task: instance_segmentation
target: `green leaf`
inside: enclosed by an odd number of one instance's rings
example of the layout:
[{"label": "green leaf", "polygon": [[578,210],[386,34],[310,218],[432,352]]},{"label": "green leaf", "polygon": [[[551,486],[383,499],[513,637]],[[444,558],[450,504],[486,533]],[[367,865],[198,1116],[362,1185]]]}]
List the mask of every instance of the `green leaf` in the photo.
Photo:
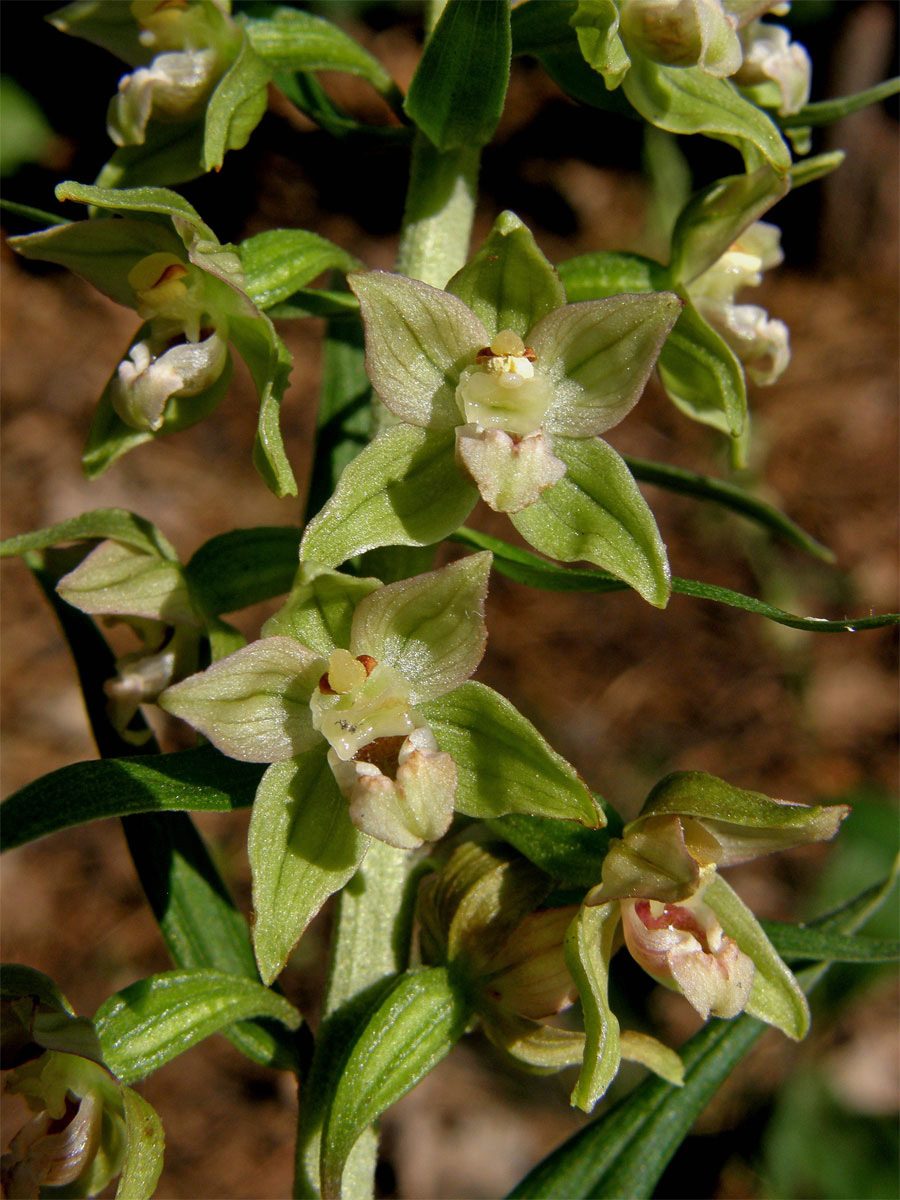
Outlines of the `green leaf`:
[{"label": "green leaf", "polygon": [[791,186],[791,176],[780,174],[767,165],[747,174],[727,177],[718,180],[692,197],[679,215],[673,231],[669,270],[670,278],[674,284],[686,285],[715,263],[729,248],[744,230],[787,194]]},{"label": "green leaf", "polygon": [[129,758],[110,758],[71,764],[45,775],[10,795],[0,807],[2,814],[2,850],[10,850],[41,837],[94,820],[137,813],[172,811],[230,811],[250,805],[261,776],[260,767],[227,759],[209,746],[161,755],[142,755]]},{"label": "green leaf", "polygon": [[41,226],[47,226],[62,225],[70,223],[68,219],[41,209],[0,197],[0,211],[5,211],[30,221]]},{"label": "green leaf", "polygon": [[392,95],[396,88],[389,74],[380,63],[351,37],[329,20],[295,9],[280,7],[264,19],[246,21],[245,28],[253,48],[273,69],[287,71],[308,71],[327,70],[342,71],[363,76],[382,94]]},{"label": "green leaf", "polygon": [[578,988],[585,1027],[585,1044],[582,1069],[572,1094],[572,1104],[589,1113],[605,1093],[618,1071],[620,1063],[619,1024],[608,1003],[608,969],[620,917],[617,902],[590,907],[582,906],[567,933],[565,941],[566,962]]},{"label": "green leaf", "polygon": [[300,229],[278,229],[267,231],[247,239],[237,247],[244,270],[248,295],[260,309],[268,309],[291,296],[300,288],[309,283],[327,270],[336,269],[345,273],[362,267],[361,262],[352,255],[319,235]]},{"label": "green leaf", "polygon": [[438,570],[374,590],[360,601],[353,616],[350,650],[356,655],[366,653],[392,667],[411,685],[410,702],[415,705],[443,694],[462,683],[474,672],[484,653],[487,635],[484,619],[484,607],[491,562],[490,554],[483,553],[458,560]]},{"label": "green leaf", "polygon": [[781,1030],[785,1035],[796,1041],[802,1040],[809,1030],[810,1020],[809,1006],[799,984],[771,944],[754,915],[720,875],[716,875],[704,890],[703,899],[717,916],[726,935],[734,939],[740,950],[752,960],[755,968],[750,996],[746,1006],[746,1012]]},{"label": "green leaf", "polygon": [[823,177],[840,167],[846,157],[846,153],[841,150],[835,150],[806,158],[793,164],[790,173],[792,185],[795,188]]},{"label": "green leaf", "polygon": [[302,1019],[296,1009],[283,997],[254,981],[211,970],[178,970],[140,980],[113,995],[100,1006],[94,1018],[106,1063],[119,1079],[127,1083],[142,1079],[205,1038],[247,1018],[264,1016],[278,1020],[291,1029],[297,1029]]},{"label": "green leaf", "polygon": [[697,67],[685,68],[669,67],[654,63],[644,55],[635,55],[622,85],[625,95],[638,112],[651,123],[672,133],[685,134],[701,133],[740,146],[749,170],[757,166],[756,151],[778,172],[784,174],[791,166],[790,150],[775,125],[764,111],[742,97],[730,81],[713,77]]},{"label": "green leaf", "polygon": [[621,834],[621,821],[613,811],[601,807],[601,813],[609,820],[605,828],[589,829],[572,821],[561,822],[557,819],[513,814],[489,820],[490,828],[563,887],[583,890],[595,886],[601,878],[601,868],[608,851],[610,838]]},{"label": "green leaf", "polygon": [[300,569],[298,580],[284,606],[265,623],[262,632],[264,637],[284,635],[293,637],[327,659],[336,647],[349,648],[351,641],[351,629],[355,610],[360,601],[382,585],[379,580],[346,575],[324,568],[304,564]]},{"label": "green leaf", "polygon": [[268,311],[273,320],[286,319],[304,319],[308,317],[337,318],[358,315],[359,307],[356,297],[350,292],[321,288],[300,288],[287,299],[272,306]]},{"label": "green leaf", "polygon": [[204,612],[216,615],[232,612],[286,593],[290,590],[297,570],[300,530],[294,526],[264,526],[233,530],[214,537],[199,547],[183,570],[193,595]]},{"label": "green leaf", "polygon": [[[530,586],[551,590],[605,593],[624,589],[628,585],[603,571],[566,568],[558,566],[491,536],[468,529],[459,529],[449,539],[477,549],[490,549],[494,555],[494,569],[512,579]],[[673,576],[671,589],[674,593],[729,605],[793,628],[816,632],[852,632],[900,625],[900,614],[892,613],[837,620],[814,617],[799,617],[759,600],[722,587]]]},{"label": "green leaf", "polygon": [[248,850],[253,880],[253,905],[256,917],[253,933],[254,948],[263,982],[270,983],[280,972],[294,946],[325,901],[352,877],[365,853],[369,840],[350,823],[346,805],[326,760],[327,744],[323,742],[294,761],[274,764],[267,771],[257,791],[248,838]]},{"label": "green leaf", "polygon": [[185,228],[193,232],[202,240],[218,245],[218,240],[210,227],[203,222],[196,210],[189,202],[175,192],[163,187],[148,186],[125,188],[108,188],[82,184],[72,181],[64,181],[55,188],[56,198],[61,201],[70,200],[117,212],[133,212],[139,214],[152,214],[171,218],[176,229]]},{"label": "green leaf", "polygon": [[407,114],[440,151],[486,145],[492,138],[502,113],[509,77],[511,38],[508,0],[448,0],[426,47],[411,83],[403,107]]},{"label": "green leaf", "polygon": [[409,1090],[449,1052],[465,1030],[470,1017],[469,1006],[444,967],[412,969],[399,977],[356,1037],[329,1104],[322,1136],[322,1197],[340,1197],[344,1165],[359,1136],[373,1121]]},{"label": "green leaf", "polygon": [[122,1172],[115,1192],[116,1200],[151,1200],[164,1164],[164,1130],[159,1116],[148,1102],[130,1087],[123,1087],[121,1091],[126,1133],[126,1148]]},{"label": "green leaf", "polygon": [[255,53],[251,43],[244,37],[237,56],[214,90],[206,107],[201,165],[205,172],[220,169],[227,151],[242,148],[264,115],[268,104],[267,86],[271,78],[271,69],[265,61]]},{"label": "green leaf", "polygon": [[539,249],[531,232],[512,212],[506,211],[499,215],[489,235],[469,262],[451,278],[446,289],[464,302],[485,326],[489,343],[500,330],[511,329],[524,338],[541,317],[566,303],[566,296],[557,273]]},{"label": "green leaf", "polygon": [[402,424],[386,429],[345,468],[333,497],[306,528],[300,551],[302,560],[333,567],[366,550],[393,545],[418,546],[432,544],[444,538],[466,519],[478,498],[477,490],[460,474],[455,465],[455,435],[453,430],[428,430]]},{"label": "green leaf", "polygon": [[601,251],[586,254],[566,260],[557,266],[569,303],[602,298],[623,293],[645,293],[664,290],[670,285],[666,268],[653,260],[640,255],[624,252]]},{"label": "green leaf", "polygon": [[789,115],[776,117],[778,124],[785,129],[798,127],[817,126],[831,123],[845,116],[882,101],[900,92],[900,77],[895,77],[862,91],[846,96],[812,103]]},{"label": "green leaf", "polygon": [[847,962],[868,963],[893,962],[900,959],[900,941],[892,941],[865,936],[853,936],[824,932],[810,926],[798,926],[788,923],[772,921],[760,921],[761,926],[781,958],[799,961],[822,962]]},{"label": "green leaf", "polygon": [[541,735],[508,701],[491,689],[474,682],[468,682],[446,695],[420,706],[435,735],[440,749],[451,754],[459,772],[455,809],[473,817],[488,819],[514,813],[570,819],[595,828],[602,822],[589,793],[574,768],[548,745]]},{"label": "green leaf", "polygon": [[704,319],[690,301],[686,300],[684,309],[661,351],[658,362],[659,375],[666,392],[678,408],[693,419],[711,426],[735,438],[743,431],[747,416],[746,386],[743,368],[734,353],[724,340]]},{"label": "green leaf", "polygon": [[124,509],[110,508],[94,510],[40,530],[11,537],[0,543],[0,557],[23,555],[29,551],[42,550],[63,543],[95,539],[99,540],[112,539],[135,549],[171,562],[178,562],[177,552],[154,524]]},{"label": "green leaf", "polygon": [[748,492],[743,488],[725,481],[667,464],[626,456],[622,456],[635,479],[678,493],[714,502],[753,521],[815,557],[829,563],[835,561],[835,555],[828,547],[819,542],[778,509]]},{"label": "green leaf", "polygon": [[665,548],[652,515],[622,458],[600,438],[556,438],[553,451],[567,466],[567,474],[524,511],[511,515],[511,520],[523,537],[542,553],[565,562],[587,560],[614,573],[657,607],[665,607],[670,591],[668,563]]}]

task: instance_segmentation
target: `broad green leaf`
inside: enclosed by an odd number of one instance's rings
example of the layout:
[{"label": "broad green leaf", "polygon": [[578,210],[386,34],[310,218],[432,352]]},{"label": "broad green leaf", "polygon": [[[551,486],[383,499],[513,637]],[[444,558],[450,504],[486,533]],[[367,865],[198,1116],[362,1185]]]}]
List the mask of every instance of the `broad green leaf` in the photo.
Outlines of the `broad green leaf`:
[{"label": "broad green leaf", "polygon": [[530,333],[529,340],[544,373],[552,380],[554,397],[545,415],[544,424],[550,432],[572,438],[585,438],[600,434],[621,421],[639,399],[666,338],[681,311],[682,301],[671,291],[652,295],[625,295],[567,305],[544,316]]},{"label": "broad green leaf", "polygon": [[753,914],[721,876],[716,875],[704,890],[703,899],[716,914],[727,936],[733,938],[741,951],[753,960],[755,970],[746,1012],[776,1027],[793,1040],[802,1040],[809,1030],[810,1016],[808,1004],[799,984],[773,947]]},{"label": "broad green leaf", "polygon": [[139,755],[132,758],[107,758],[68,765],[43,776],[9,796],[2,804],[2,850],[9,850],[49,834],[87,822],[112,816],[169,811],[230,811],[250,805],[261,776],[260,768],[228,759],[207,746],[163,755]]},{"label": "broad green leaf", "polygon": [[204,122],[203,152],[201,161],[202,169],[207,172],[220,169],[227,151],[242,148],[264,115],[268,104],[267,86],[271,78],[271,69],[265,61],[255,53],[251,43],[244,37],[237,56],[214,90],[207,104]]},{"label": "broad green leaf", "polygon": [[330,20],[302,11],[281,6],[264,19],[246,21],[245,29],[255,52],[274,69],[286,71],[311,71],[326,70],[343,71],[364,77],[382,94],[391,95],[396,89],[390,76],[379,61]]},{"label": "broad green leaf", "polygon": [[484,607],[491,562],[490,554],[483,553],[458,560],[438,570],[377,589],[361,600],[353,616],[350,650],[355,654],[367,653],[391,666],[411,685],[410,700],[414,705],[441,695],[468,679],[483,657],[487,634],[484,622]]},{"label": "broad green leaf", "polygon": [[448,0],[427,43],[404,102],[404,111],[440,151],[487,144],[492,139],[502,112],[509,78],[511,47],[509,0]]},{"label": "broad green leaf", "polygon": [[824,962],[856,962],[860,963],[893,962],[900,958],[900,942],[865,936],[851,936],[825,932],[809,926],[798,926],[784,922],[760,921],[761,926],[781,958],[799,961]]},{"label": "broad green leaf", "polygon": [[747,416],[746,386],[743,368],[734,353],[724,340],[704,319],[690,301],[686,299],[684,309],[661,351],[658,362],[659,375],[666,392],[678,408],[693,419],[711,426],[735,438],[743,431]]},{"label": "broad green leaf", "polygon": [[488,343],[500,330],[511,329],[524,338],[541,317],[566,303],[566,296],[557,273],[539,249],[531,232],[512,212],[504,211],[497,219],[490,234],[473,257],[447,284],[447,290],[463,301],[483,324],[488,334]]},{"label": "broad green leaf", "polygon": [[836,556],[828,547],[819,542],[777,508],[753,495],[743,488],[725,481],[667,464],[641,459],[625,455],[624,460],[636,480],[652,484],[670,491],[714,502],[753,521],[813,556],[827,562],[833,562]]},{"label": "broad green leaf", "polygon": [[150,1200],[156,1189],[158,1179],[162,1171],[164,1158],[164,1130],[159,1116],[148,1102],[130,1087],[122,1087],[122,1096],[127,1142],[122,1172],[115,1192],[116,1200]]},{"label": "broad green leaf", "polygon": [[665,290],[669,285],[668,274],[665,268],[651,259],[633,253],[601,251],[581,255],[558,264],[558,271],[570,303],[607,297],[624,293],[646,293]]},{"label": "broad green leaf", "polygon": [[366,371],[381,401],[402,420],[434,430],[445,430],[460,424],[461,416],[455,394],[461,371],[473,361],[476,352],[490,342],[483,324],[459,298],[419,281],[382,271],[372,271],[354,275],[349,281],[360,302],[366,337]]},{"label": "broad green leaf", "polygon": [[522,536],[540,552],[565,562],[586,560],[606,569],[636,589],[648,602],[664,608],[670,592],[669,568],[665,548],[651,512],[620,455],[599,438],[580,439],[555,437],[554,453],[566,463],[567,472],[563,479],[545,492],[537,502],[510,517]]},{"label": "broad green leaf", "polygon": [[327,270],[336,269],[344,272],[359,269],[363,266],[355,257],[319,235],[300,229],[277,229],[267,231],[247,239],[239,245],[238,250],[244,270],[248,295],[260,309],[268,309],[286,299]]},{"label": "broad green leaf", "polygon": [[111,508],[95,510],[34,532],[14,536],[0,543],[0,557],[22,555],[29,551],[43,550],[61,543],[95,539],[99,540],[112,539],[146,554],[176,563],[178,559],[176,550],[152,523],[124,509]]},{"label": "broad green leaf", "polygon": [[775,125],[765,112],[744,98],[728,80],[715,78],[697,67],[681,68],[658,65],[643,55],[636,55],[623,81],[623,90],[629,101],[646,120],[672,133],[685,134],[699,133],[740,145],[749,170],[757,167],[756,152],[779,173],[787,173],[791,164],[790,151]]},{"label": "broad green leaf", "polygon": [[619,905],[614,903],[590,907],[582,906],[569,929],[565,941],[566,962],[578,988],[585,1027],[585,1044],[582,1069],[572,1094],[572,1104],[589,1113],[605,1093],[618,1071],[620,1062],[619,1024],[608,1003],[608,970],[615,936],[619,923]]},{"label": "broad green leaf", "polygon": [[301,545],[301,560],[333,567],[366,550],[390,545],[425,546],[441,540],[463,523],[478,499],[477,491],[460,473],[455,464],[455,437],[453,429],[432,431],[402,424],[386,429],[345,468],[335,493],[318,515],[308,524]]},{"label": "broad green leaf", "polygon": [[715,263],[730,247],[744,230],[787,194],[791,186],[791,176],[779,174],[769,166],[763,166],[749,174],[727,177],[718,180],[693,196],[681,212],[673,230],[669,268],[670,278],[675,284],[686,285]]},{"label": "broad green leaf", "polygon": [[444,1058],[464,1032],[471,1015],[468,1004],[443,966],[410,970],[398,978],[355,1039],[330,1101],[323,1128],[321,1166],[323,1199],[340,1197],[344,1165],[360,1134]]},{"label": "broad green leaf", "polygon": [[318,745],[321,735],[313,727],[309,699],[325,668],[324,659],[291,637],[263,637],[164,691],[157,700],[162,709],[190,723],[223,753],[242,761],[266,763],[285,761]]},{"label": "broad green leaf", "polygon": [[100,1006],[94,1018],[106,1063],[120,1081],[130,1083],[143,1078],[205,1038],[239,1021],[253,1017],[272,1017],[294,1030],[300,1025],[300,1014],[286,999],[257,982],[211,970],[196,969],[172,971],[142,979],[113,995]]},{"label": "broad green leaf", "polygon": [[610,838],[621,834],[621,821],[616,814],[600,805],[601,817],[609,819],[605,827],[593,830],[569,821],[563,823],[555,819],[517,814],[509,815],[490,820],[490,828],[562,886],[574,889],[586,889],[595,886],[601,878],[601,868],[608,851]]},{"label": "broad green leaf", "polygon": [[294,526],[265,526],[243,529],[236,529],[214,537],[199,547],[184,568],[192,593],[204,612],[218,615],[232,612],[286,593],[290,590],[297,570],[300,530]]},{"label": "broad green leaf", "polygon": [[595,828],[602,820],[576,770],[550,747],[536,729],[504,698],[486,686],[468,681],[447,695],[420,705],[441,749],[451,754],[459,772],[455,808],[467,815],[487,819],[514,813],[570,819]]},{"label": "broad green leaf", "polygon": [[351,630],[354,612],[360,601],[382,585],[375,578],[360,578],[312,565],[302,564],[297,581],[284,606],[265,623],[262,631],[264,637],[284,635],[293,637],[326,659],[337,646],[346,649],[351,645]]},{"label": "broad green leaf", "polygon": [[[449,539],[473,548],[491,550],[494,555],[493,567],[502,574],[528,586],[553,590],[604,593],[622,590],[628,585],[604,571],[567,568],[555,565],[499,539],[464,527],[451,535]],[[729,605],[793,628],[816,632],[852,632],[900,625],[900,614],[892,613],[837,620],[814,617],[799,617],[761,601],[722,587],[677,577],[672,577],[672,593]]]},{"label": "broad green leaf", "polygon": [[253,933],[254,948],[263,982],[269,984],[279,974],[296,942],[326,900],[353,876],[365,853],[369,840],[350,823],[346,805],[326,760],[325,740],[294,761],[273,764],[265,774],[257,792],[248,837],[248,847],[253,883],[253,905],[256,917]]},{"label": "broad green leaf", "polygon": [[895,77],[864,90],[850,95],[808,104],[795,113],[785,116],[776,117],[777,123],[784,129],[829,124],[845,116],[882,101],[900,92],[900,77]]}]

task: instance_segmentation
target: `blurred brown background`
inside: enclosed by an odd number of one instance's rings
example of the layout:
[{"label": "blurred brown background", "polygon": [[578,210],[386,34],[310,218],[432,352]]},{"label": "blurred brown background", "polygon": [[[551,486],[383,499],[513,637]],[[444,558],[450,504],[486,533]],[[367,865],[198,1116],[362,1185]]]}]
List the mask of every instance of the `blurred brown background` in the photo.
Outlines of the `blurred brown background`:
[{"label": "blurred brown background", "polygon": [[[829,907],[882,874],[896,838],[896,637],[894,631],[813,636],[728,609],[676,596],[662,614],[632,595],[560,596],[526,589],[494,576],[488,608],[489,651],[477,677],[505,692],[602,794],[631,816],[654,782],[669,770],[694,768],[789,800],[854,802],[841,846],[792,853],[732,872],[732,882],[760,916],[790,919]],[[721,511],[647,487],[677,575],[733,587],[807,616],[858,616],[897,608],[897,129],[894,108],[880,106],[843,121],[819,142],[849,152],[841,172],[785,201],[770,218],[783,226],[787,262],[752,298],[791,326],[792,366],[774,388],[753,390],[754,451],[746,481],[836,551],[838,567],[823,566]],[[94,404],[137,321],[73,276],[23,263],[3,249],[3,536],[48,525],[92,508],[122,505],[156,522],[186,558],[208,538],[234,526],[297,523],[297,505],[271,497],[249,464],[255,401],[244,373],[217,414],[195,429],[133,452],[93,484],[82,477],[78,458]],[[896,1114],[897,996],[890,975],[837,972],[809,1041],[799,1049],[770,1034],[722,1091],[659,1186],[661,1196],[887,1195],[859,1164],[893,1151],[877,1140]],[[553,261],[595,249],[639,249],[646,196],[636,147],[618,127],[602,133],[604,117],[569,104],[535,64],[517,62],[497,142],[485,152],[476,244],[501,208],[513,207]],[[169,965],[115,822],[105,822],[43,840],[6,857],[3,872],[3,956],[50,974],[86,1015],[113,991]],[[470,1039],[384,1119],[383,1193],[407,1197],[499,1196],[581,1121],[568,1106],[569,1076],[533,1079],[510,1073],[477,1037]],[[393,264],[405,176],[404,150],[351,151],[278,109],[220,173],[184,189],[224,242],[279,225],[315,229],[378,268]],[[160,1071],[141,1088],[164,1118],[169,1146],[159,1197],[272,1197],[289,1194],[294,1101],[288,1082],[249,1063],[215,1037]],[[68,653],[23,566],[3,569],[3,795],[47,771],[94,755]],[[5,187],[8,198],[49,207],[55,178],[92,179],[107,154],[101,124],[120,69],[107,54],[70,43],[39,20],[52,5],[6,5],[6,69],[37,95],[58,135],[50,164],[24,169]],[[895,6],[872,1],[821,6],[796,33],[817,51],[817,95],[849,93],[886,77],[896,33]],[[677,415],[654,380],[637,409],[609,438],[619,451],[724,475],[717,436]],[[296,363],[283,412],[287,447],[299,479],[307,473],[319,368],[320,321],[280,326]],[[330,5],[406,86],[419,55],[416,6]],[[634,971],[621,1000],[676,1045],[697,1026],[684,1001],[654,989]],[[790,1131],[800,1112],[809,1149],[835,1110],[840,1129],[865,1128],[846,1150],[847,1171],[822,1180],[814,1163],[798,1168]],[[244,813],[199,820],[243,907],[250,908]],[[297,951],[283,979],[288,996],[310,1012],[322,981],[327,913]],[[343,104],[369,122],[383,122],[387,112],[364,86],[343,75],[327,81]],[[478,526],[509,537],[509,525],[478,509]],[[251,635],[269,609],[237,619]],[[720,148],[713,171],[740,169]],[[17,1109],[7,1116],[5,1137],[16,1129]],[[184,735],[163,729],[169,747]]]}]

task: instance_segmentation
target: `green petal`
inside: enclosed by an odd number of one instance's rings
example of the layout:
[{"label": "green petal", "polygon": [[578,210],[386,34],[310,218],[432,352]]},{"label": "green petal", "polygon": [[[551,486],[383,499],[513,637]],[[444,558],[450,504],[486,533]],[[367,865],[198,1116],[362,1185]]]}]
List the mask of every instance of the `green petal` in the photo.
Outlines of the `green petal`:
[{"label": "green petal", "polygon": [[394,668],[411,687],[410,700],[414,705],[441,695],[468,679],[483,657],[487,634],[483,615],[492,556],[485,552],[467,557],[438,570],[380,588],[360,601],[353,618],[350,651],[355,655],[366,653]]},{"label": "green petal", "polygon": [[609,1005],[608,996],[608,971],[614,937],[619,923],[619,905],[614,903],[592,907],[582,907],[569,929],[565,942],[566,962],[578,988],[585,1025],[586,1042],[582,1069],[572,1095],[572,1104],[589,1113],[606,1091],[618,1071],[620,1061],[619,1024]]},{"label": "green petal", "polygon": [[425,283],[381,271],[353,274],[347,279],[359,300],[366,333],[366,371],[381,400],[401,419],[412,424],[433,429],[447,429],[460,423],[460,412],[454,395],[462,369],[473,361],[476,352],[491,341],[482,323],[462,301]]},{"label": "green petal", "polygon": [[567,465],[567,475],[527,508],[510,518],[523,537],[539,552],[564,562],[586,560],[613,573],[638,591],[648,602],[664,608],[671,590],[666,550],[651,512],[621,457],[601,439],[574,439],[558,437],[554,439],[554,451]]}]

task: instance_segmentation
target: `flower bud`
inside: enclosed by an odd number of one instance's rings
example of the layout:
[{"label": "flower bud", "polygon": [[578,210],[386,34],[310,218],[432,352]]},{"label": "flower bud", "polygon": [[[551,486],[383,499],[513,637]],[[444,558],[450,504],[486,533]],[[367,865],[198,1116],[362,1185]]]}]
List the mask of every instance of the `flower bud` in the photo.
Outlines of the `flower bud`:
[{"label": "flower bud", "polygon": [[110,388],[111,402],[116,412],[128,426],[143,431],[157,431],[163,426],[167,402],[173,397],[188,398],[196,396],[210,388],[221,376],[228,360],[227,341],[215,330],[200,341],[172,341],[169,337],[153,336],[135,343],[119,366]]},{"label": "flower bud", "polygon": [[710,75],[729,76],[739,67],[741,60],[741,46],[736,30],[736,22],[725,12],[721,0],[620,0],[620,30],[629,52],[637,50],[656,62],[671,67],[699,67]]},{"label": "flower bud", "polygon": [[740,32],[743,49],[743,63],[732,79],[742,87],[774,86],[780,101],[777,105],[777,112],[784,117],[800,111],[809,100],[812,67],[808,53],[802,45],[791,41],[789,31],[784,27],[756,20]]},{"label": "flower bud", "polygon": [[141,67],[120,79],[116,96],[111,101],[107,119],[107,130],[111,139],[120,147],[144,144],[148,122],[153,117],[172,121],[188,121],[199,113],[220,73],[219,56],[212,48],[192,51],[166,53],[156,56],[149,67]]}]

